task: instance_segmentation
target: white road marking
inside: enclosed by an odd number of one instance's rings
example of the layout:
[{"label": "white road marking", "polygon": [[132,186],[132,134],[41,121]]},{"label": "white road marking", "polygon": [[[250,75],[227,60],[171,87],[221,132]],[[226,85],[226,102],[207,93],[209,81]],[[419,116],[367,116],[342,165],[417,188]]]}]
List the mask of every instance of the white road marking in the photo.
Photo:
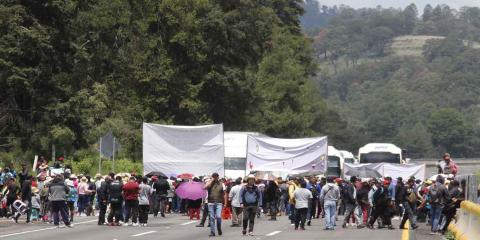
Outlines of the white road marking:
[{"label": "white road marking", "polygon": [[188,222],[180,224],[181,225],[183,226],[187,225],[198,222],[196,221],[191,221],[189,222]]},{"label": "white road marking", "polygon": [[[38,232],[48,230],[56,229],[58,227],[47,227],[49,228],[44,228],[32,230],[20,232],[12,233],[4,235],[0,235],[0,238],[3,238],[12,236],[21,235],[29,233]],[[78,222],[80,223],[75,223],[74,226],[77,225],[93,222],[99,221],[97,220],[88,220],[90,221]]]},{"label": "white road marking", "polygon": [[282,231],[276,231],[272,232],[268,234],[265,235],[267,236],[273,236],[281,232]]},{"label": "white road marking", "polygon": [[155,231],[151,231],[147,232],[141,233],[133,235],[132,236],[132,237],[136,237],[145,235],[157,232]]}]

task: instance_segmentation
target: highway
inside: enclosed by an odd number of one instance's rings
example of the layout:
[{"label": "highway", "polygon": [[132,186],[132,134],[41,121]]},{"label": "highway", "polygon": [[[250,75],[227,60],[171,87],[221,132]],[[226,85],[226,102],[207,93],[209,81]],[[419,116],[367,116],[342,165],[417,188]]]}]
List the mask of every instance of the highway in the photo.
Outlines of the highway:
[{"label": "highway", "polygon": [[[119,226],[121,227],[98,226],[94,217],[78,217],[73,229],[65,228],[56,228],[52,225],[41,223],[25,224],[23,220],[20,224],[14,224],[10,221],[6,219],[0,219],[0,239],[19,240],[67,239],[70,240],[123,240],[132,239],[139,240],[162,239],[196,240],[199,239],[253,239],[257,240],[264,239],[293,240],[293,239],[352,240],[381,240],[386,239],[391,240],[398,239],[402,239],[402,229],[390,230],[378,229],[374,230],[366,229],[357,229],[353,227],[346,229],[339,227],[333,231],[327,231],[323,230],[323,220],[318,219],[314,219],[311,226],[304,231],[295,231],[286,217],[280,217],[278,221],[269,221],[264,217],[256,220],[255,225],[254,236],[242,236],[240,227],[230,227],[231,221],[225,220],[223,226],[224,236],[214,238],[208,237],[209,231],[208,227],[200,228],[195,226],[199,222],[190,220],[186,216],[176,215],[169,215],[165,218],[149,218],[149,226],[143,227]],[[440,240],[442,236],[434,236],[428,235],[428,228],[421,222],[421,228],[416,230],[416,240]],[[394,221],[395,226],[398,227],[398,221]],[[336,226],[342,226],[338,222]]]}]

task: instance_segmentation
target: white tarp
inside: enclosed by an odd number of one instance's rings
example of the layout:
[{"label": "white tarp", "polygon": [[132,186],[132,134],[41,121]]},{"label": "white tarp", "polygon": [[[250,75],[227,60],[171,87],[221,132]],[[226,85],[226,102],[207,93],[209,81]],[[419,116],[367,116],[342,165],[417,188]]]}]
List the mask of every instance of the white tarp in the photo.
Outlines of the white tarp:
[{"label": "white tarp", "polygon": [[288,172],[294,174],[308,171],[317,170],[325,172],[326,170],[327,149],[328,145],[327,137],[306,138],[298,139],[286,139],[274,138],[263,136],[253,136],[249,135],[247,143],[247,164],[246,169],[250,171],[275,171]]},{"label": "white tarp", "polygon": [[425,179],[425,164],[402,164],[382,163],[360,164],[356,164],[344,163],[344,174],[345,178],[349,178],[350,176],[354,176],[366,178],[376,177],[377,178],[382,177],[389,176],[395,179],[398,177],[402,177],[403,179],[407,179],[413,175],[416,179]]},{"label": "white tarp", "polygon": [[172,176],[184,173],[190,173],[198,176],[210,174],[217,172],[220,176],[224,176],[224,162],[223,125],[219,124],[215,125],[195,126],[176,126],[155,124],[143,123],[143,160],[144,174],[154,171],[158,171],[162,172],[168,176]]}]

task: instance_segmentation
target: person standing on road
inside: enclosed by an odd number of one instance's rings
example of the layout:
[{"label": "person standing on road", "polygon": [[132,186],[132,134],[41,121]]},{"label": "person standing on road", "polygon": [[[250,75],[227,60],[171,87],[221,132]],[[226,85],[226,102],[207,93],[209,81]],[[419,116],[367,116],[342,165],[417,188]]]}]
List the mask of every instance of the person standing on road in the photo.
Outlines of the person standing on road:
[{"label": "person standing on road", "polygon": [[69,211],[70,221],[71,222],[75,221],[74,220],[75,212],[75,202],[79,201],[78,200],[78,194],[77,190],[74,186],[73,181],[69,180],[67,180],[66,183],[69,189],[69,192],[67,196],[67,207]]},{"label": "person standing on road", "polygon": [[32,204],[32,176],[27,174],[21,186],[21,199],[23,203],[27,206],[27,211],[26,209],[27,216],[26,223],[30,223],[31,222]]},{"label": "person standing on road", "polygon": [[450,195],[447,189],[444,185],[445,181],[441,175],[438,175],[435,184],[431,187],[429,191],[429,196],[431,209],[430,217],[431,215],[431,234],[433,235],[438,234],[441,230],[441,224],[440,220],[443,209],[445,207],[446,203],[450,201]]},{"label": "person standing on road", "polygon": [[210,237],[215,236],[215,226],[217,229],[218,235],[222,236],[221,222],[221,218],[222,208],[225,201],[225,197],[224,192],[225,188],[223,184],[219,180],[219,173],[212,173],[212,179],[207,183],[205,187],[208,191],[208,207],[210,219]]},{"label": "person standing on road", "polygon": [[53,217],[55,226],[60,228],[59,221],[59,212],[66,227],[72,227],[67,212],[67,208],[66,203],[67,195],[69,192],[69,188],[65,183],[61,175],[57,175],[52,181],[51,185],[49,187],[48,194],[48,198],[51,203],[51,210]]},{"label": "person standing on road", "polygon": [[[343,190],[343,201],[345,205],[345,210],[344,221],[342,225],[342,228],[347,228],[347,223],[348,225],[349,220],[352,216],[356,216],[354,212],[357,206],[356,205],[356,193],[357,195],[356,189],[354,185],[355,184],[357,180],[356,176],[350,176],[350,181],[345,183]],[[356,219],[358,224],[359,220],[360,219]]]},{"label": "person standing on road", "polygon": [[112,184],[112,179],[110,176],[106,176],[104,181],[101,182],[99,188],[97,188],[97,196],[99,204],[99,208],[98,225],[104,225],[105,223],[106,212],[109,200],[109,189],[111,182]]},{"label": "person standing on road", "polygon": [[417,197],[417,193],[415,190],[415,180],[411,178],[407,180],[407,185],[399,184],[397,182],[397,188],[398,190],[396,194],[396,198],[398,202],[403,206],[404,212],[400,225],[399,229],[405,229],[405,224],[408,219],[411,225],[410,229],[415,229],[419,227],[416,224],[416,220],[414,216],[414,212],[416,208]]},{"label": "person standing on road", "polygon": [[154,192],[154,207],[153,211],[154,217],[158,217],[158,211],[162,215],[160,216],[165,217],[166,202],[168,193],[169,189],[170,191],[170,186],[167,180],[162,177],[158,178],[159,177],[154,176],[155,178],[154,183],[152,187]]},{"label": "person standing on road", "polygon": [[152,190],[151,186],[148,185],[148,179],[147,177],[143,177],[142,182],[139,187],[140,191],[139,196],[139,220],[140,226],[146,227],[147,225],[148,219],[148,215],[150,208],[150,203]]},{"label": "person standing on road", "polygon": [[[122,190],[123,186],[122,177],[120,176],[116,176],[115,179],[110,185],[108,189],[108,193],[110,208],[110,212],[108,216],[108,222],[110,226],[120,226],[119,222],[123,219],[122,214],[122,205],[123,201]],[[115,216],[115,224],[113,221]]]},{"label": "person standing on road", "polygon": [[317,179],[315,176],[311,176],[308,183],[306,188],[311,192],[313,197],[310,206],[309,204],[309,209],[307,215],[307,225],[310,226],[312,218],[313,218],[317,215],[317,211],[318,199],[321,189],[318,183],[317,184]]},{"label": "person standing on road", "polygon": [[[131,176],[128,181],[123,187],[123,194],[125,202],[126,214],[125,223],[130,226],[138,226],[137,220],[138,218],[138,214],[139,202],[138,198],[140,189],[139,185],[137,182],[135,177]],[[132,223],[129,223],[130,218],[132,219]]]},{"label": "person standing on road", "polygon": [[258,208],[262,201],[262,196],[259,189],[255,184],[255,179],[254,175],[249,175],[247,178],[247,185],[242,188],[241,193],[241,206],[243,209],[243,227],[242,234],[246,236],[247,230],[248,225],[248,234],[253,237],[253,232],[255,216]]},{"label": "person standing on road", "polygon": [[369,207],[370,209],[368,194],[369,196],[370,187],[367,181],[363,179],[361,188],[358,190],[356,198],[359,207],[361,212],[362,219],[362,223],[356,227],[364,228],[367,225],[369,213]]},{"label": "person standing on road", "polygon": [[243,218],[241,203],[241,191],[243,186],[242,185],[242,179],[238,177],[235,181],[234,185],[231,189],[229,195],[229,201],[231,201],[232,211],[232,227],[239,227],[241,222],[242,224],[243,222],[242,220]]},{"label": "person standing on road", "polygon": [[86,215],[85,211],[88,206],[89,202],[90,192],[87,178],[85,176],[81,178],[81,182],[78,185],[78,216],[82,216],[82,214],[85,214]]},{"label": "person standing on road", "polygon": [[299,188],[299,182],[298,178],[293,178],[289,183],[288,191],[289,201],[289,218],[292,224],[294,224],[295,220],[295,216],[296,216],[295,212],[295,208],[294,195],[295,190]]},{"label": "person standing on road", "polygon": [[339,199],[340,195],[340,191],[338,187],[334,182],[334,177],[328,177],[327,180],[327,184],[322,188],[320,196],[320,199],[323,203],[325,214],[325,230],[334,230],[334,228],[336,220],[336,204]]},{"label": "person standing on road", "polygon": [[300,229],[305,231],[305,224],[309,208],[310,205],[311,207],[311,202],[313,198],[311,191],[306,188],[308,184],[304,181],[303,180],[300,184],[300,188],[296,189],[294,193],[295,207],[296,211],[295,224],[295,230],[298,230],[300,224]]}]

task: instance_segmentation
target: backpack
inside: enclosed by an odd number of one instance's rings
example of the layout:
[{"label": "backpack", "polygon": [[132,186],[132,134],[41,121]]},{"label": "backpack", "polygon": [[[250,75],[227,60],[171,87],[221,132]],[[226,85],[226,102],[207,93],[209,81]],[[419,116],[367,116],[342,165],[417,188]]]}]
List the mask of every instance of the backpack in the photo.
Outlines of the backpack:
[{"label": "backpack", "polygon": [[243,201],[246,205],[254,205],[258,204],[259,194],[258,188],[254,186],[250,190],[246,187],[244,188],[242,197]]},{"label": "backpack", "polygon": [[432,186],[429,192],[430,198],[430,203],[438,203],[436,204],[440,203],[440,194],[438,190],[439,190],[436,184],[433,186]]},{"label": "backpack", "polygon": [[410,191],[407,196],[407,198],[408,202],[412,204],[417,202],[417,196],[414,190],[412,189],[410,189]]}]

